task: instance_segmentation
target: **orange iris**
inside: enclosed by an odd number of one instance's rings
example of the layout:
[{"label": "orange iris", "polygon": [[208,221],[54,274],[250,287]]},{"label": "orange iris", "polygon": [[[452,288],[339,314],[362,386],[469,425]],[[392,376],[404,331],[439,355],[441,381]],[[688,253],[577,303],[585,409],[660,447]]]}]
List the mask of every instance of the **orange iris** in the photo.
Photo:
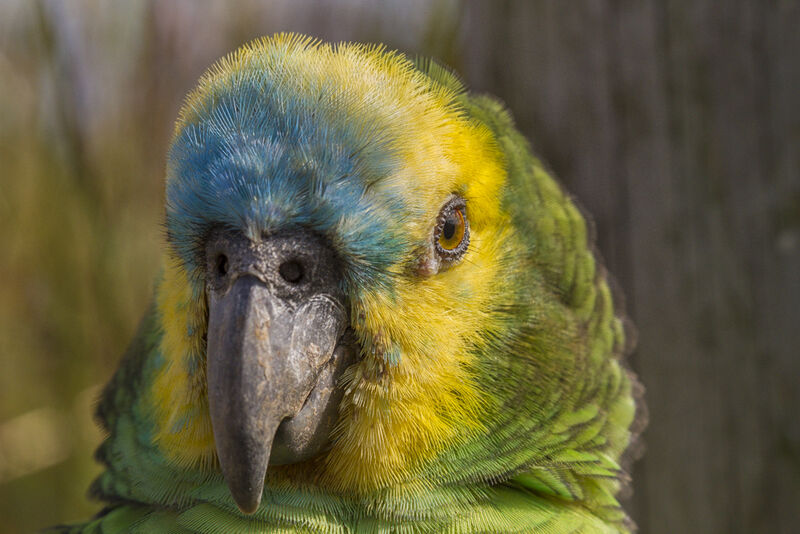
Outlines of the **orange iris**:
[{"label": "orange iris", "polygon": [[462,210],[458,209],[453,209],[447,216],[442,225],[438,240],[440,246],[445,250],[454,250],[460,245],[464,237],[466,226]]}]

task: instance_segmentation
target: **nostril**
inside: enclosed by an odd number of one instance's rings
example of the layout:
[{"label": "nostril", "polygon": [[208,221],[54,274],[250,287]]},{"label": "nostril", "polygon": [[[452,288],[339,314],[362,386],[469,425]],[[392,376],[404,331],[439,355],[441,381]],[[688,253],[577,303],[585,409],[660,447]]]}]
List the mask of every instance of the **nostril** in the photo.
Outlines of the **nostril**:
[{"label": "nostril", "polygon": [[216,270],[217,274],[221,277],[226,275],[229,269],[229,264],[227,256],[221,253],[216,260]]},{"label": "nostril", "polygon": [[301,264],[295,260],[289,260],[282,263],[279,267],[279,272],[282,278],[287,282],[295,284],[300,282],[303,277],[303,269]]}]

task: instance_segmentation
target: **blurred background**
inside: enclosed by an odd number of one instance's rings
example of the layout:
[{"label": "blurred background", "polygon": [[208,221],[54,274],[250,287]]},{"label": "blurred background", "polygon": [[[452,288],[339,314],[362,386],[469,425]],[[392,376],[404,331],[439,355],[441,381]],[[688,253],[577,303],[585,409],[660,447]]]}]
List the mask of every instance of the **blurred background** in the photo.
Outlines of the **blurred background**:
[{"label": "blurred background", "polygon": [[627,311],[639,328],[638,348],[629,360],[646,386],[650,415],[646,454],[635,466],[633,495],[626,505],[644,533],[787,533],[800,531],[800,97],[800,5],[796,0],[571,1],[293,0],[218,2],[134,0],[128,2],[0,0],[0,333],[0,533],[30,532],[51,523],[84,518],[100,507],[85,498],[86,488],[98,471],[90,456],[102,437],[90,418],[98,388],[109,378],[148,303],[159,264],[165,154],[180,101],[211,62],[254,37],[279,31],[300,31],[325,39],[387,43],[390,48],[437,57],[457,70],[473,90],[493,93],[506,102],[537,152],[595,218],[599,250],[627,296]]}]

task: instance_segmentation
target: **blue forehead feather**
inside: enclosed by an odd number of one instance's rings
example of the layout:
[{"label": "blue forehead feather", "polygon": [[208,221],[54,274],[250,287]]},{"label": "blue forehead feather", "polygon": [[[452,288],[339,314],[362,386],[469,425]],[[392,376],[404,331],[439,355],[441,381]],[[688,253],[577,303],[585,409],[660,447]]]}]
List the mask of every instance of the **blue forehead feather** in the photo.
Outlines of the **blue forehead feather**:
[{"label": "blue forehead feather", "polygon": [[376,193],[375,185],[398,168],[398,159],[389,148],[389,137],[371,117],[353,117],[343,111],[320,108],[332,104],[324,95],[324,87],[301,95],[284,87],[275,87],[268,77],[256,73],[236,80],[223,90],[209,98],[196,110],[195,119],[180,130],[174,140],[168,157],[167,208],[166,221],[168,241],[194,280],[202,279],[205,238],[213,227],[220,226],[244,232],[252,240],[263,234],[298,227],[307,228],[328,238],[347,267],[347,276],[359,283],[378,283],[387,276],[387,267],[402,260],[408,255],[410,245],[401,232],[407,209],[400,197],[386,192]]}]

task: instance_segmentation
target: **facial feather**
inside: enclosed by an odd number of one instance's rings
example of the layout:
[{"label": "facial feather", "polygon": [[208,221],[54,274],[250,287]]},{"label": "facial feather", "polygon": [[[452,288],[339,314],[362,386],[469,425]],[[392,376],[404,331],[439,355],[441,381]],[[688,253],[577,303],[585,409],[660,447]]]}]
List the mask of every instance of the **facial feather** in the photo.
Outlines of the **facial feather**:
[{"label": "facial feather", "polygon": [[[197,252],[209,228],[216,224],[237,228],[252,236],[295,225],[309,227],[330,239],[346,266],[353,328],[363,348],[363,360],[348,373],[340,423],[320,481],[334,489],[361,492],[412,479],[420,464],[480,425],[477,414],[480,404],[479,388],[469,366],[487,316],[484,312],[497,286],[498,260],[507,237],[499,204],[499,192],[504,180],[502,157],[485,127],[468,119],[454,103],[459,93],[433,83],[402,56],[376,47],[324,45],[291,35],[256,42],[222,61],[207,74],[187,100],[178,125],[168,167],[167,224],[171,248],[161,287],[165,366],[155,385],[160,439],[168,455],[185,464],[207,464],[213,456],[213,440],[204,402],[202,366],[189,363],[201,358],[205,322]],[[473,238],[463,265],[426,280],[414,275],[413,267],[430,247],[432,228],[443,202],[454,192],[467,199]]]}]

